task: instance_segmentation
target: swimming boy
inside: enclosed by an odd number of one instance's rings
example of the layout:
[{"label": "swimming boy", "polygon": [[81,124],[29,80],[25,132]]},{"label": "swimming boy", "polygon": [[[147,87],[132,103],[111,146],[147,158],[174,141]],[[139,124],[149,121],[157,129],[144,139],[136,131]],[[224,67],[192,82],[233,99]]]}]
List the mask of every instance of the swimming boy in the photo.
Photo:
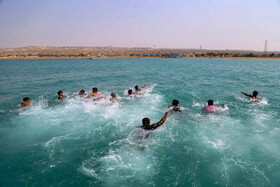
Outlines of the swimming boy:
[{"label": "swimming boy", "polygon": [[168,107],[174,112],[180,112],[183,110],[180,109],[179,102],[178,100],[174,99],[172,102],[172,106]]},{"label": "swimming boy", "polygon": [[119,100],[116,96],[116,93],[112,92],[111,95],[112,98],[109,100],[112,102],[119,102]]},{"label": "swimming boy", "polygon": [[241,93],[249,97],[254,100],[259,100],[258,96],[257,98],[258,92],[257,91],[253,91],[253,95],[252,95],[242,92]]},{"label": "swimming boy", "polygon": [[81,90],[79,94],[77,94],[81,97],[83,97],[87,94],[85,94],[85,90]]},{"label": "swimming boy", "polygon": [[21,107],[29,107],[31,103],[31,102],[29,97],[26,97],[22,99],[21,103]]},{"label": "swimming boy", "polygon": [[63,100],[64,99],[63,96],[63,92],[62,91],[58,91],[57,94],[58,94],[58,98],[56,99],[60,100]]},{"label": "swimming boy", "polygon": [[202,111],[203,111],[208,113],[209,111],[209,113],[213,112],[217,112],[215,111],[219,110],[223,108],[226,108],[226,105],[224,104],[222,104],[222,107],[214,106],[214,104],[213,100],[208,100],[208,106],[202,109]]},{"label": "swimming boy", "polygon": [[97,98],[101,96],[102,95],[96,92],[98,92],[98,88],[94,87],[96,88],[92,88],[92,93],[85,98],[88,98],[93,97]]},{"label": "swimming boy", "polygon": [[128,90],[128,94],[127,98],[130,99],[136,98],[136,96],[133,91],[134,90],[130,89]]},{"label": "swimming boy", "polygon": [[142,121],[142,126],[140,126],[142,129],[150,131],[150,130],[154,130],[161,126],[166,121],[167,117],[169,114],[169,112],[166,112],[164,116],[158,123],[153,123],[155,124],[150,125],[150,119],[148,118],[143,118]]},{"label": "swimming boy", "polygon": [[141,88],[140,89],[137,84],[135,87],[135,91],[136,93],[139,92],[144,88],[150,85],[151,84],[148,84],[146,85]]}]

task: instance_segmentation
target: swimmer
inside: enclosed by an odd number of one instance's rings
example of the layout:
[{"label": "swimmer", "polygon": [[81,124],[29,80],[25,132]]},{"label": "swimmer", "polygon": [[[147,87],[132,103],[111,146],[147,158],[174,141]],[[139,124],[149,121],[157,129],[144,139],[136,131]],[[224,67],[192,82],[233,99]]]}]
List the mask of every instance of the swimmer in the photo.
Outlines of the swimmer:
[{"label": "swimmer", "polygon": [[87,94],[85,94],[85,90],[81,90],[78,95],[81,97],[83,97]]},{"label": "swimmer", "polygon": [[154,130],[161,126],[166,121],[167,117],[168,116],[170,112],[166,112],[164,116],[158,123],[153,123],[155,124],[150,125],[150,119],[148,118],[143,118],[142,121],[142,126],[140,126],[142,129],[150,131],[150,130]]},{"label": "swimmer", "polygon": [[115,102],[119,102],[119,100],[116,96],[116,93],[112,92],[111,95],[112,98],[109,100],[114,103]]},{"label": "swimmer", "polygon": [[92,88],[92,93],[85,98],[88,98],[93,97],[97,98],[101,96],[102,95],[96,92],[98,92],[98,88],[94,87],[96,88]]},{"label": "swimmer", "polygon": [[170,109],[174,112],[181,112],[182,111],[179,105],[179,101],[175,99],[172,101],[172,106],[169,107],[169,109]]},{"label": "swimmer", "polygon": [[213,103],[214,103],[213,100],[208,100],[208,106],[202,109],[202,111],[207,112],[207,113],[210,112],[210,113],[213,112],[217,112],[215,111],[219,110],[223,108],[226,108],[226,105],[224,104],[222,104],[222,107],[214,106]]},{"label": "swimmer", "polygon": [[58,91],[57,94],[58,94],[58,98],[56,99],[60,100],[63,100],[64,99],[63,96],[63,92],[62,91]]},{"label": "swimmer", "polygon": [[130,90],[129,88],[127,98],[130,99],[136,98],[136,96],[131,88]]},{"label": "swimmer", "polygon": [[22,108],[27,107],[29,107],[31,103],[30,98],[28,97],[24,97],[26,98],[23,98],[21,102],[21,106]]},{"label": "swimmer", "polygon": [[148,84],[146,85],[141,88],[140,89],[137,84],[135,87],[135,92],[138,93],[139,92],[144,88],[150,85],[151,84]]},{"label": "swimmer", "polygon": [[254,100],[259,100],[258,96],[257,98],[258,92],[257,91],[253,91],[253,95],[252,95],[242,92],[241,93],[249,97]]}]

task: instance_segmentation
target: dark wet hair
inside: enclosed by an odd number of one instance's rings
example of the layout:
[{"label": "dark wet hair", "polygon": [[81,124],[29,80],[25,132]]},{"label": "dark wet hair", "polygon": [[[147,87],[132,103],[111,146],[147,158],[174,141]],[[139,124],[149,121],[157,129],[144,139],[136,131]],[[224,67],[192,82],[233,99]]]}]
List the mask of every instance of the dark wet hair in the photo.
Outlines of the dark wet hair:
[{"label": "dark wet hair", "polygon": [[63,90],[62,92],[61,90],[56,93],[59,95],[61,94],[59,93],[63,93]]},{"label": "dark wet hair", "polygon": [[116,93],[112,92],[111,95],[112,98],[116,98]]},{"label": "dark wet hair", "polygon": [[139,88],[138,85],[136,85],[135,88],[136,92]]},{"label": "dark wet hair", "polygon": [[98,88],[94,87],[93,89],[92,87],[92,92],[95,93],[98,91]]},{"label": "dark wet hair", "polygon": [[80,92],[80,93],[84,94],[85,92],[86,91],[82,89]]},{"label": "dark wet hair", "polygon": [[256,96],[258,95],[258,92],[257,91],[253,91],[253,96],[257,97]]},{"label": "dark wet hair", "polygon": [[24,97],[26,98],[23,98],[24,103],[25,102],[31,99],[28,97]]},{"label": "dark wet hair", "polygon": [[179,101],[175,99],[172,101],[172,106],[178,106],[179,105]]},{"label": "dark wet hair", "polygon": [[213,100],[208,100],[208,104],[209,106],[214,104]]},{"label": "dark wet hair", "polygon": [[133,94],[132,93],[132,89],[129,89],[128,92],[129,95]]},{"label": "dark wet hair", "polygon": [[142,121],[143,126],[149,126],[150,124],[150,119],[148,118],[143,118]]}]

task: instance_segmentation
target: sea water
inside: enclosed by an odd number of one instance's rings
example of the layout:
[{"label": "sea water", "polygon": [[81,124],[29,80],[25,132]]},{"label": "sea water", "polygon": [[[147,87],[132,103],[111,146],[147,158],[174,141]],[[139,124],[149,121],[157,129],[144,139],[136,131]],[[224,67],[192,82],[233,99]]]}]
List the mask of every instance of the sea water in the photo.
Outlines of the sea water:
[{"label": "sea water", "polygon": [[[77,59],[73,60],[0,60],[0,186],[176,186],[280,186],[280,128],[279,111],[280,61],[258,60],[175,59]],[[185,110],[179,114],[171,113],[161,127],[149,134],[148,138],[141,138],[144,132],[140,128],[142,118],[149,117],[152,123],[158,122],[164,115],[173,99],[177,99]],[[203,114],[200,109],[206,106],[209,99],[213,99],[216,105],[227,104],[228,110],[213,114]],[[88,95],[93,87],[97,87],[102,95],[107,98],[98,101],[77,97],[80,90],[84,89]],[[137,85],[142,86],[149,84],[136,99],[126,100],[127,90]],[[252,101],[241,93],[241,91],[251,94],[256,89],[259,93],[260,101]],[[32,105],[29,109],[20,109],[20,103],[23,97],[30,97]],[[110,102],[110,92],[115,92],[120,100],[119,104]],[[56,102],[58,90],[63,90],[65,99],[63,102]]]}]

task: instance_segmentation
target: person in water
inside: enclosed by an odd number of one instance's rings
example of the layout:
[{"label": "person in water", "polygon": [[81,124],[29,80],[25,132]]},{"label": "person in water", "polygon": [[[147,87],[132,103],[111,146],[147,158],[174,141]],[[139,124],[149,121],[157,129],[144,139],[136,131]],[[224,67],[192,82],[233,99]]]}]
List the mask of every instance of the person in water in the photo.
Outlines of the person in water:
[{"label": "person in water", "polygon": [[135,92],[138,93],[139,92],[144,88],[150,85],[151,84],[148,84],[146,85],[141,88],[140,89],[137,84],[135,87]]},{"label": "person in water", "polygon": [[119,100],[116,96],[116,93],[112,92],[111,95],[112,98],[109,100],[112,102],[119,102]]},{"label": "person in water", "polygon": [[258,92],[257,91],[253,91],[253,95],[248,94],[244,92],[240,92],[243,94],[249,97],[254,100],[259,100],[258,96],[257,98]]},{"label": "person in water", "polygon": [[128,94],[127,98],[130,99],[136,98],[136,96],[133,91],[134,90],[130,89],[128,90]]},{"label": "person in water", "polygon": [[166,120],[170,112],[166,112],[163,118],[158,122],[151,125],[150,123],[150,119],[148,118],[143,118],[142,121],[142,126],[140,126],[142,129],[147,130],[149,131],[154,130],[161,126]]},{"label": "person in water", "polygon": [[58,91],[57,94],[58,94],[58,98],[56,99],[60,100],[63,100],[64,99],[63,96],[63,91]]},{"label": "person in water", "polygon": [[83,97],[87,94],[85,94],[85,90],[82,89],[79,93],[78,95],[81,97]]},{"label": "person in water", "polygon": [[98,98],[102,95],[98,93],[98,88],[94,87],[96,88],[92,88],[92,93],[85,98],[95,97],[93,98]]},{"label": "person in water", "polygon": [[202,111],[209,112],[217,112],[215,111],[219,110],[223,108],[226,108],[226,105],[224,104],[222,104],[222,107],[214,106],[214,104],[213,100],[208,100],[208,106],[202,109]]},{"label": "person in water", "polygon": [[182,111],[179,105],[179,101],[175,99],[172,101],[172,106],[168,107],[174,112],[181,112]]},{"label": "person in water", "polygon": [[24,97],[26,98],[23,98],[21,102],[21,106],[22,108],[25,107],[29,107],[31,105],[31,101],[29,97]]}]

